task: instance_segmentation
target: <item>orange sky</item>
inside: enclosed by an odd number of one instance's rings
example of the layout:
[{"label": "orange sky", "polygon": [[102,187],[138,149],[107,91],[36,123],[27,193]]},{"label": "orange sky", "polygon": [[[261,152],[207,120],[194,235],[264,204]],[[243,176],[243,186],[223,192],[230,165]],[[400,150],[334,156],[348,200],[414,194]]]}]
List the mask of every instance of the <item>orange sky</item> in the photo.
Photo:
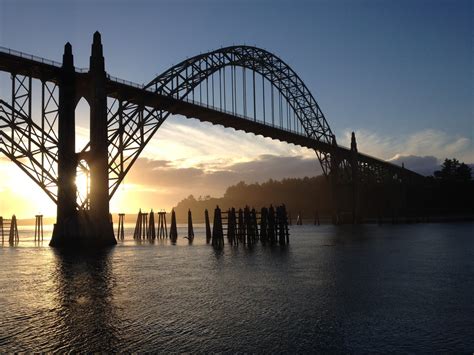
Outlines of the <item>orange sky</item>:
[{"label": "orange sky", "polygon": [[[111,212],[135,213],[140,208],[147,210],[153,208],[170,210],[177,202],[193,193],[196,197],[203,195],[222,196],[226,187],[240,181],[253,182],[263,182],[270,178],[279,179],[286,177],[301,177],[320,174],[321,170],[314,153],[307,149],[261,137],[205,123],[197,124],[181,117],[171,117],[159,130],[147,147],[111,201]],[[472,159],[472,152],[466,149],[470,143],[469,138],[457,137],[450,137],[440,131],[424,130],[399,141],[368,131],[357,131],[359,150],[387,160],[408,155],[418,155],[415,160],[431,153],[431,161],[437,162],[433,156],[453,156]],[[56,208],[52,201],[17,167],[4,156],[0,156],[0,216],[10,216],[14,213],[21,218],[30,218],[39,213],[49,216],[55,216]],[[87,127],[77,125],[77,140],[84,145],[88,132]],[[350,131],[346,131],[339,139],[339,144],[348,145],[350,140]]]},{"label": "orange sky", "polygon": [[[162,208],[169,210],[178,202],[190,194],[221,196],[228,185],[238,182],[242,179],[264,181],[271,177],[272,173],[259,175],[253,168],[251,176],[246,176],[247,168],[240,175],[236,170],[237,165],[261,160],[260,156],[296,156],[307,159],[314,168],[315,173],[320,171],[314,153],[306,149],[260,137],[202,123],[198,128],[189,125],[189,120],[174,117],[168,120],[149,144],[111,201],[111,211],[116,212],[134,213],[140,208],[158,210]],[[29,218],[39,213],[49,216],[56,214],[56,207],[46,194],[15,165],[4,156],[0,157],[0,216],[9,216],[15,214],[21,218]],[[78,124],[76,130],[77,150],[79,151],[87,140],[88,128]],[[285,177],[285,167],[277,174],[281,178]],[[238,150],[229,147],[239,146]]]}]

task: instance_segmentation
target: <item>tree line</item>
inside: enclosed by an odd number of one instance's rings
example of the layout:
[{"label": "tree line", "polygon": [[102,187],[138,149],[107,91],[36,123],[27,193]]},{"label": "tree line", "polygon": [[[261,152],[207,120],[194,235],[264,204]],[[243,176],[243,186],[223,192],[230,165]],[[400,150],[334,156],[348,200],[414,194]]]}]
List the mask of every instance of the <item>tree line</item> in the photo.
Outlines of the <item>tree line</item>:
[{"label": "tree line", "polygon": [[[446,159],[441,166],[441,169],[434,172],[433,176],[426,177],[419,182],[411,184],[360,184],[357,194],[357,204],[359,213],[364,217],[374,218],[382,216],[389,217],[394,215],[427,216],[435,216],[472,214],[474,210],[473,200],[468,196],[474,196],[474,185],[471,168],[455,159]],[[196,221],[202,221],[205,208],[212,213],[217,204],[223,211],[232,207],[243,208],[247,205],[259,209],[264,206],[284,204],[294,220],[299,213],[303,218],[311,219],[317,216],[330,216],[333,211],[333,202],[331,188],[329,181],[324,175],[315,177],[289,178],[278,181],[271,179],[263,183],[246,183],[242,181],[235,185],[229,186],[222,197],[200,196],[196,198],[191,194],[176,205],[175,210],[180,220],[187,216],[187,212],[190,208]],[[351,184],[339,186],[340,192],[340,206],[343,211],[350,211],[353,197]]]}]

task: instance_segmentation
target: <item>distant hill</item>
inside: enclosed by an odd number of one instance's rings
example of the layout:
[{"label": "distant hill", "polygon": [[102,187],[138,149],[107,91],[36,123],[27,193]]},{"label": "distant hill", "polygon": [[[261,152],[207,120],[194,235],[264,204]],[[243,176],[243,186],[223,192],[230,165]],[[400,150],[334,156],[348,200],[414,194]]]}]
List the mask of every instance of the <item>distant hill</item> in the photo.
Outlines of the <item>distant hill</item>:
[{"label": "distant hill", "polygon": [[295,217],[300,212],[308,218],[312,218],[317,210],[319,214],[329,214],[330,208],[330,191],[327,179],[323,176],[307,178],[290,178],[277,181],[271,179],[266,182],[260,184],[258,183],[248,184],[241,182],[235,185],[228,187],[223,197],[219,198],[210,197],[210,196],[196,198],[191,195],[179,202],[174,208],[177,215],[178,221],[186,221],[188,209],[192,209],[193,219],[198,222],[204,219],[204,210],[207,209],[211,212],[211,219],[216,205],[225,210],[232,207],[239,208],[243,208],[247,206],[259,209],[264,206],[285,204],[288,211]]},{"label": "distant hill", "polygon": [[[208,208],[211,220],[217,204],[223,211],[233,207],[237,209],[247,206],[259,209],[264,206],[285,204],[289,213],[294,221],[299,213],[306,220],[313,220],[317,212],[320,217],[330,217],[332,213],[332,202],[331,189],[328,179],[323,176],[307,178],[290,178],[277,181],[271,179],[263,183],[248,184],[244,182],[228,187],[222,198],[216,198],[208,196],[195,198],[192,194],[179,202],[174,208],[179,222],[186,222],[188,209],[192,212],[194,222],[202,222],[204,218],[204,210]],[[471,197],[474,193],[474,181],[445,181],[431,177],[426,177],[423,181],[406,186],[395,183],[375,184],[360,184],[358,194],[358,210],[361,217],[367,218],[416,216],[425,218],[447,216],[466,216],[473,217],[474,201]],[[338,185],[339,203],[340,212],[348,214],[352,209],[352,200],[353,192],[350,184]]]}]

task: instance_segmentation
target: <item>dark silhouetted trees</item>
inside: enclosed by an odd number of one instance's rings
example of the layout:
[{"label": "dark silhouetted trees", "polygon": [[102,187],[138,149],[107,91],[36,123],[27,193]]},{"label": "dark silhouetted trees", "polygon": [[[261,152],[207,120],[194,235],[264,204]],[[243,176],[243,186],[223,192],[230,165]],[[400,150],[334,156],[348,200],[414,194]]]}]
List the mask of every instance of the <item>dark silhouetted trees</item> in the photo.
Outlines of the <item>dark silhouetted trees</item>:
[{"label": "dark silhouetted trees", "polygon": [[435,178],[448,181],[470,181],[472,175],[471,168],[463,162],[461,164],[456,158],[450,159],[446,158],[444,162],[441,167],[441,169],[434,172]]},{"label": "dark silhouetted trees", "polygon": [[175,208],[179,220],[182,220],[187,214],[188,209],[191,209],[194,218],[200,221],[204,218],[204,210],[214,211],[217,204],[225,211],[232,207],[239,208],[243,208],[247,205],[258,210],[271,204],[276,205],[285,204],[288,211],[292,212],[295,219],[297,211],[301,211],[306,212],[306,218],[313,218],[316,211],[321,212],[325,214],[330,213],[330,190],[327,179],[323,176],[309,177],[299,179],[295,178],[284,179],[280,181],[271,179],[266,182],[249,184],[242,182],[228,187],[222,198],[213,198],[209,196],[195,198],[192,194],[178,203]]},{"label": "dark silhouetted trees", "polygon": [[[471,178],[471,168],[455,159],[446,159],[440,170],[434,173],[435,177],[426,177],[408,184],[401,184],[397,180],[382,183],[370,182],[360,183],[358,190],[358,212],[362,218],[368,219],[381,217],[390,218],[394,216],[407,217],[427,217],[472,216],[474,209],[474,182]],[[222,198],[213,198],[209,196],[195,198],[192,194],[179,202],[175,208],[178,220],[184,222],[190,208],[197,222],[202,222],[204,218],[204,210],[213,211],[218,204],[224,212],[233,207],[240,208],[247,206],[259,210],[264,206],[285,204],[294,221],[300,212],[305,220],[315,221],[316,216],[326,218],[330,217],[333,211],[333,202],[331,192],[331,187],[327,178],[323,176],[316,177],[291,178],[278,181],[271,179],[266,182],[249,184],[242,182],[228,187]],[[342,183],[337,186],[339,198],[339,208],[342,213],[348,214],[352,209],[352,199],[353,193],[350,183]]]}]

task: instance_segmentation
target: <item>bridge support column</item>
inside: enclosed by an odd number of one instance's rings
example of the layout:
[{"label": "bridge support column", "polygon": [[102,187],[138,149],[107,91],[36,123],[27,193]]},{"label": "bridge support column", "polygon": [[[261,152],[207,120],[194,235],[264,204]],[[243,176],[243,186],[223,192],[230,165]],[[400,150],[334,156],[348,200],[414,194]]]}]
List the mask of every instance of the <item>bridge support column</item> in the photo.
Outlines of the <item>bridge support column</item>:
[{"label": "bridge support column", "polygon": [[75,183],[77,161],[75,151],[75,108],[76,102],[75,83],[75,79],[72,49],[71,43],[67,43],[64,50],[62,70],[62,76],[59,85],[58,136],[58,181],[57,204],[57,221],[54,227],[50,246],[64,246],[72,243],[77,238],[78,222],[77,218],[76,201],[77,189]]},{"label": "bridge support column", "polygon": [[341,223],[340,208],[341,202],[340,204],[339,177],[339,164],[340,160],[337,154],[337,145],[336,141],[335,136],[333,136],[332,143],[334,149],[331,155],[331,163],[330,180],[332,200],[332,223],[337,225]]},{"label": "bridge support column", "polygon": [[359,188],[358,159],[357,155],[358,153],[356,140],[354,131],[352,132],[351,141],[351,166],[352,184],[351,182],[352,197],[351,201],[352,207],[352,220],[353,224],[358,223],[359,221]]},{"label": "bridge support column", "polygon": [[106,90],[106,75],[100,32],[95,32],[94,35],[90,60],[89,83],[90,125],[90,145],[89,160],[91,185],[90,198],[90,218],[94,225],[94,232],[97,243],[103,245],[111,245],[116,244],[113,229],[113,225],[110,219],[109,206],[108,151],[107,97]]},{"label": "bridge support column", "polygon": [[78,161],[75,151],[75,109],[77,98],[75,91],[73,58],[70,44],[66,45],[63,61],[63,79],[60,86],[59,112],[58,203],[57,222],[54,227],[53,235],[50,245],[57,247],[102,247],[116,244],[112,223],[109,212],[108,167],[107,105],[106,86],[106,76],[100,34],[95,32],[90,61],[90,71],[88,75],[88,86],[87,99],[90,105],[90,151],[85,155],[90,167],[90,210],[76,211],[76,189],[75,180]]}]

